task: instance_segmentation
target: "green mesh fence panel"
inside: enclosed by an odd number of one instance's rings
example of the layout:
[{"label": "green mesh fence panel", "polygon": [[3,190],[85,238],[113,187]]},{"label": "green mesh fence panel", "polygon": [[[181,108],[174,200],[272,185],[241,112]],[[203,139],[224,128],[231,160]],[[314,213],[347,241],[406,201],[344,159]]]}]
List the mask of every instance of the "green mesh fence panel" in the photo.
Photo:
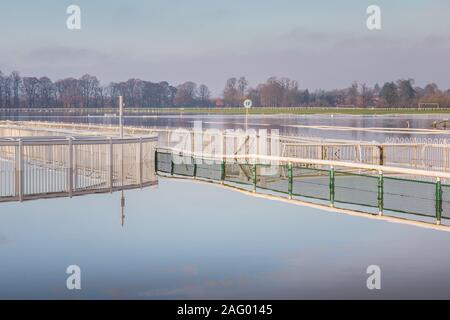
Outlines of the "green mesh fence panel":
[{"label": "green mesh fence panel", "polygon": [[158,151],[157,156],[157,160],[156,162],[157,170],[162,172],[169,173],[171,172],[171,167],[172,155],[167,153],[159,153]]},{"label": "green mesh fence panel", "polygon": [[[385,176],[383,176],[383,207],[385,212],[394,212],[412,214],[430,217],[436,217],[436,182],[414,180]],[[157,171],[168,173],[172,172],[176,175],[191,176],[219,181],[223,178],[227,182],[248,185],[254,185],[253,171],[255,166],[250,163],[228,163],[224,164],[197,159],[195,166],[192,158],[182,158],[165,153],[157,153]],[[340,169],[334,173],[334,202],[371,207],[378,207],[378,191],[379,175],[357,174],[353,172],[345,172]],[[328,201],[330,200],[330,171],[322,169],[299,165],[292,165],[292,195]],[[276,166],[257,164],[256,169],[256,186],[260,189],[268,190],[280,193],[289,194],[289,164]],[[442,218],[450,220],[450,185],[442,184]]]},{"label": "green mesh fence panel", "polygon": [[193,177],[195,168],[194,165],[194,159],[190,157],[183,157],[176,155],[174,156],[173,157],[173,163],[174,161],[173,168],[173,174],[177,175],[188,176]]},{"label": "green mesh fence panel", "polygon": [[435,185],[434,183],[386,177],[384,179],[384,206],[385,210],[415,214],[434,217],[436,212]]},{"label": "green mesh fence panel", "polygon": [[202,163],[197,163],[196,176],[200,178],[215,180],[219,181],[221,180],[222,166],[221,164],[213,163],[211,164],[203,163],[203,160]]},{"label": "green mesh fence panel", "polygon": [[361,205],[373,207],[378,207],[378,177],[376,176],[361,175],[357,174],[341,172],[335,172],[335,201],[343,203]]},{"label": "green mesh fence panel", "polygon": [[257,165],[257,180],[256,184],[258,188],[264,189],[287,194],[289,192],[288,187],[289,183],[288,172],[288,165]]},{"label": "green mesh fence panel", "polygon": [[293,169],[293,195],[306,197],[324,200],[329,200],[329,172],[330,171],[326,170],[307,168],[295,166]]},{"label": "green mesh fence panel", "polygon": [[450,219],[450,185],[444,185],[442,186],[443,196],[443,200],[442,205],[443,209],[442,216],[444,218]]},{"label": "green mesh fence panel", "polygon": [[252,171],[253,165],[251,164],[239,164],[235,163],[231,164],[227,163],[225,166],[225,180],[231,182],[242,184],[250,185],[253,184],[253,176]]}]

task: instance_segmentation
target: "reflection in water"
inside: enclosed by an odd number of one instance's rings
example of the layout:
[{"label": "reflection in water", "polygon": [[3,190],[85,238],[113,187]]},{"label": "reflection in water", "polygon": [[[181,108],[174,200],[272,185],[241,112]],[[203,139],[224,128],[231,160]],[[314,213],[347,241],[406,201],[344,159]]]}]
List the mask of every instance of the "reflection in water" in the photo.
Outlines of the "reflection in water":
[{"label": "reflection in water", "polygon": [[[247,121],[249,128],[258,129],[278,129],[281,135],[288,135],[310,137],[316,137],[336,139],[346,139],[384,142],[389,138],[395,137],[410,138],[416,137],[425,138],[440,138],[447,137],[447,135],[437,135],[419,134],[412,132],[407,132],[399,134],[379,133],[367,131],[348,131],[316,130],[310,127],[300,127],[304,126],[337,126],[361,128],[396,128],[433,129],[435,124],[449,117],[444,114],[420,115],[379,115],[375,116],[365,115],[248,115],[248,122],[245,115],[216,115],[194,114],[166,114],[160,115],[134,114],[125,116],[124,121],[125,125],[139,127],[180,128],[192,128],[195,121],[202,121],[204,129],[212,128],[221,129],[245,129]],[[102,114],[90,115],[83,113],[61,113],[53,112],[49,114],[35,113],[30,112],[25,114],[14,110],[0,112],[0,120],[13,120],[17,121],[38,120],[61,122],[69,122],[110,125],[118,125],[118,119],[113,117],[106,117]]]},{"label": "reflection in water", "polygon": [[[82,197],[41,200],[19,203],[0,203],[0,298],[98,298],[162,299],[175,298],[193,299],[358,298],[436,298],[445,299],[450,297],[450,233],[337,214],[325,213],[317,209],[253,197],[214,185],[160,178],[159,187],[127,190],[126,194],[127,226],[123,228],[117,224],[117,202],[121,204],[121,220],[122,210],[121,193],[87,195]],[[66,290],[66,267],[76,263],[82,270],[82,290]],[[374,264],[380,266],[382,273],[382,291],[366,290],[367,267]]]},{"label": "reflection in water", "polygon": [[120,199],[121,211],[120,209],[121,215],[120,219],[121,223],[121,226],[124,227],[125,219],[124,208],[125,210],[125,199],[124,192],[122,189],[121,194],[121,201]]}]

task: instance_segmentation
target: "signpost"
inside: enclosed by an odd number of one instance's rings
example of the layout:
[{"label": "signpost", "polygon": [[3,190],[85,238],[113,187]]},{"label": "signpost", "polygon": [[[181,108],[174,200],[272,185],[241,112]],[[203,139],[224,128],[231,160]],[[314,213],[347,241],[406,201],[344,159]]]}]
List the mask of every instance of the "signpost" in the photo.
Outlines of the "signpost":
[{"label": "signpost", "polygon": [[246,115],[245,122],[246,132],[248,128],[248,112],[249,110],[252,106],[252,100],[248,99],[246,99],[243,103],[243,105],[246,110]]},{"label": "signpost", "polygon": [[[120,139],[123,139],[124,136],[123,131],[123,96],[119,96],[119,121],[120,135]],[[124,192],[122,189],[121,194],[121,223],[122,227],[124,226],[124,222],[125,218],[124,212],[125,202]],[[123,187],[124,182],[123,175],[124,177],[124,172],[123,145],[123,141],[120,145],[121,149],[121,182]]]},{"label": "signpost", "polygon": [[121,140],[123,137],[123,96],[119,96],[119,119],[120,135]]}]

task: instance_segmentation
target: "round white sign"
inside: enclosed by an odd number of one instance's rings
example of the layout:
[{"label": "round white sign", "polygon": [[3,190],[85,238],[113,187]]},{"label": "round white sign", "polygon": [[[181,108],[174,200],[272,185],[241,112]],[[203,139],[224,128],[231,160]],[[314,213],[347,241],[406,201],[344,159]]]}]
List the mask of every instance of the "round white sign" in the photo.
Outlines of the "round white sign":
[{"label": "round white sign", "polygon": [[245,108],[249,109],[250,108],[252,107],[252,100],[248,99],[246,99],[243,104]]}]

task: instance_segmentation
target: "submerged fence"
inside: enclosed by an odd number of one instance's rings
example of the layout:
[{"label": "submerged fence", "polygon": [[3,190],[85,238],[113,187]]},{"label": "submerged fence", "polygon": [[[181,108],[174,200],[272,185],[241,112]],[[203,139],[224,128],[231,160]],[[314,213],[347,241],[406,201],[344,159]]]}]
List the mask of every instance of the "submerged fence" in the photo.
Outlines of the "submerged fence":
[{"label": "submerged fence", "polygon": [[[249,154],[252,150],[259,155],[263,149],[269,154],[285,157],[350,162],[354,163],[400,167],[434,171],[450,171],[450,144],[446,143],[412,143],[388,142],[384,143],[372,142],[325,139],[316,139],[300,137],[266,134],[268,135],[235,133],[225,131],[213,132],[203,131],[199,132],[189,131],[189,139],[180,139],[180,132],[172,129],[152,129],[153,133],[158,134],[158,147],[181,148],[193,153],[197,150],[209,150],[219,139],[222,144],[221,150],[227,154]],[[195,141],[201,141],[200,145],[194,146]]]},{"label": "submerged fence", "polygon": [[437,223],[448,222],[450,218],[450,173],[442,172],[430,172],[417,170],[319,160],[252,156],[241,157],[237,156],[206,157],[159,147],[156,156],[156,170],[163,174],[210,180],[255,191],[277,195],[283,195],[289,198],[340,208],[361,211],[374,214],[391,216]]},{"label": "submerged fence", "polygon": [[72,196],[90,193],[109,192],[152,185],[157,183],[154,160],[157,137],[124,138],[87,137],[46,137],[8,138],[0,139],[0,201],[20,201],[45,197]]}]

